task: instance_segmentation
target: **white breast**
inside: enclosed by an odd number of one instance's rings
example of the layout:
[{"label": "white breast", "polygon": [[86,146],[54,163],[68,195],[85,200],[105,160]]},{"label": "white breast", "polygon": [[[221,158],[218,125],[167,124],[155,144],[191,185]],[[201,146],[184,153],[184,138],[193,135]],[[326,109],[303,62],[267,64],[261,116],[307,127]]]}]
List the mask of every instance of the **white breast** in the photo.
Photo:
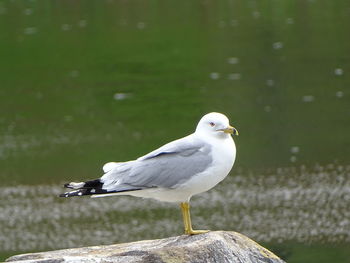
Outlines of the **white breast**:
[{"label": "white breast", "polygon": [[213,142],[212,147],[213,161],[211,167],[210,167],[201,173],[193,177],[185,183],[177,188],[176,189],[177,193],[182,195],[182,198],[190,199],[191,196],[207,191],[212,188],[224,179],[228,174],[232,168],[235,160],[236,152],[236,148],[233,140],[231,136],[226,139],[224,143]]}]

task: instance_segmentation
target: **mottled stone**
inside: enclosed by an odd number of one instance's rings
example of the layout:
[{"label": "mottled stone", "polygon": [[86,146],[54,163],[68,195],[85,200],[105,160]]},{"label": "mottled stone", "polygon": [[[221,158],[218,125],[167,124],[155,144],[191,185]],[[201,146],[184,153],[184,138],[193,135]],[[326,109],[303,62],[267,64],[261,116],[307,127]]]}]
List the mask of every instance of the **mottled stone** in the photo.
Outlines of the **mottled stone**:
[{"label": "mottled stone", "polygon": [[216,262],[225,263],[231,263],[235,262],[244,263],[281,263],[285,262],[271,252],[247,237],[241,234],[234,232],[217,231],[193,236],[184,235],[162,239],[141,241],[135,242],[103,246],[98,246],[68,249],[37,253],[23,254],[10,257],[6,262],[30,263],[37,262],[43,263],[82,262],[90,262],[123,263],[127,262],[144,263],[148,262],[157,263],[166,263],[203,262],[212,263]]}]

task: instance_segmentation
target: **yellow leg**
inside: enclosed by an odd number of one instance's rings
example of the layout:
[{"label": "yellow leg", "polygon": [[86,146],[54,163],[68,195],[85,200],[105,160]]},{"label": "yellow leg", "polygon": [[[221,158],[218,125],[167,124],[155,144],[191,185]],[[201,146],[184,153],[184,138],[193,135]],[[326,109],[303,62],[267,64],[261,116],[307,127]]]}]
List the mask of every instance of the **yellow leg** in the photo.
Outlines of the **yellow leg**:
[{"label": "yellow leg", "polygon": [[180,205],[182,212],[184,224],[185,232],[185,234],[192,235],[205,233],[210,231],[208,230],[193,230],[192,227],[190,215],[190,207],[188,202],[182,202]]}]

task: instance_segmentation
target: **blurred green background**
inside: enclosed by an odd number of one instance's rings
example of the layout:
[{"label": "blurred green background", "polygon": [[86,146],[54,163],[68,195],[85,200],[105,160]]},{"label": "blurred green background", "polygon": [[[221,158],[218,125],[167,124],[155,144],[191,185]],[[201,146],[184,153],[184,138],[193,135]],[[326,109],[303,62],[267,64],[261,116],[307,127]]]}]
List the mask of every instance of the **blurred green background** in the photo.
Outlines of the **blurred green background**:
[{"label": "blurred green background", "polygon": [[[239,130],[240,136],[235,139],[237,147],[237,159],[232,175],[239,171],[241,175],[250,174],[256,176],[273,173],[282,167],[312,167],[316,164],[348,167],[350,151],[350,74],[350,2],[345,0],[333,1],[306,0],[302,1],[241,1],[237,0],[215,1],[208,0],[194,1],[126,1],[28,1],[0,1],[0,176],[2,190],[17,186],[59,185],[63,182],[95,178],[102,175],[101,168],[105,162],[134,159],[169,141],[190,134],[203,114],[213,111],[222,112],[230,118],[231,124]],[[294,249],[282,256],[289,262],[342,262],[349,257],[349,229],[344,238],[333,242],[322,240],[284,243],[252,237],[282,255],[286,247]],[[349,171],[345,169],[343,186],[347,194],[349,187]],[[0,251],[4,258],[15,253],[8,248]],[[6,208],[6,195],[3,196],[2,209]],[[344,214],[345,226],[349,226],[349,218]],[[3,212],[4,221],[12,215]],[[350,203],[346,193],[343,202]],[[63,247],[75,247],[74,242]],[[14,251],[23,252],[18,246]]]}]

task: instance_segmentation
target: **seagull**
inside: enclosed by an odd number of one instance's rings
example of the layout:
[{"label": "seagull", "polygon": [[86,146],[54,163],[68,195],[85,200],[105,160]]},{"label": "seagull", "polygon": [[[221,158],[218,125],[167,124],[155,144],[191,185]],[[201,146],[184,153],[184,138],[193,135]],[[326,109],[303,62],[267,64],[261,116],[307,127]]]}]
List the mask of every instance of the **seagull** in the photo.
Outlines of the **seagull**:
[{"label": "seagull", "polygon": [[72,182],[63,186],[74,190],[61,194],[60,197],[68,197],[79,196],[104,197],[118,195],[127,195],[145,198],[152,198],[161,201],[179,203],[182,211],[185,234],[192,235],[208,232],[210,230],[193,230],[190,215],[190,207],[189,203],[192,196],[207,191],[215,186],[227,176],[232,168],[236,157],[236,147],[231,135],[238,135],[238,131],[230,125],[227,117],[220,113],[213,112],[205,115],[199,121],[194,133],[169,143],[135,160],[124,162],[107,162],[103,167],[104,174],[101,178],[84,182]]}]

